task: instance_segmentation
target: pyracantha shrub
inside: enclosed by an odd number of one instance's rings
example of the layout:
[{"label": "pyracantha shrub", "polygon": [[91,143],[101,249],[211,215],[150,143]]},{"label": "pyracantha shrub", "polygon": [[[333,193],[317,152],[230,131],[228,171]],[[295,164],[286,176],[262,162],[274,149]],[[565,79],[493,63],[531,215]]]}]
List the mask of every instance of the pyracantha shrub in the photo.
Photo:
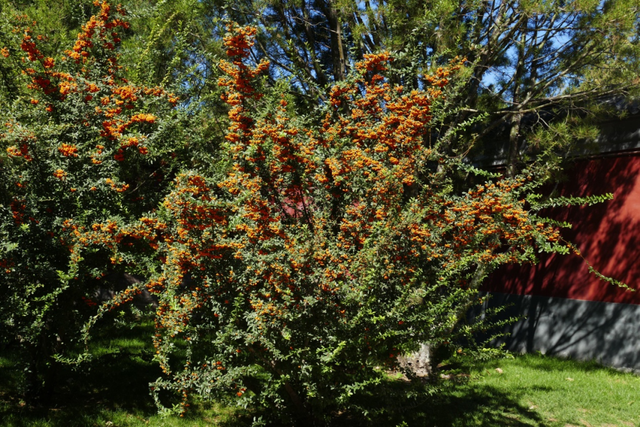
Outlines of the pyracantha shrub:
[{"label": "pyracantha shrub", "polygon": [[[77,229],[76,249],[80,253],[100,245],[116,251],[114,256],[127,256],[132,250],[119,243],[123,236],[134,237],[154,248],[163,267],[151,273],[145,286],[159,298],[154,341],[156,357],[166,375],[151,387],[160,407],[168,403],[163,394],[168,390],[183,398],[174,409],[185,410],[191,395],[234,398],[238,404],[264,406],[290,420],[298,418],[320,422],[353,404],[353,397],[381,381],[388,369],[397,367],[397,355],[415,350],[422,343],[443,344],[471,330],[459,325],[470,303],[478,300],[477,287],[484,276],[500,265],[534,260],[536,251],[567,251],[551,223],[530,211],[524,197],[537,185],[534,171],[510,179],[471,168],[462,157],[452,157],[438,144],[430,145],[432,109],[464,60],[456,60],[424,79],[423,90],[407,90],[385,78],[392,56],[386,53],[365,56],[349,80],[331,87],[322,106],[305,116],[281,97],[260,89],[260,75],[269,65],[264,61],[252,67],[249,60],[255,29],[231,27],[225,41],[229,60],[219,63],[226,76],[219,81],[229,108],[229,126],[222,156],[229,168],[219,175],[188,171],[178,176],[158,215],[144,217],[137,223]],[[459,174],[477,174],[482,184],[466,186]]]},{"label": "pyracantha shrub", "polygon": [[[13,31],[6,36],[14,41],[12,45],[3,47],[0,62],[22,71],[25,95],[18,97],[13,104],[1,106],[0,146],[0,335],[7,344],[17,343],[23,349],[26,366],[28,395],[35,397],[42,393],[48,377],[54,378],[54,358],[60,358],[77,341],[81,327],[96,311],[95,293],[98,287],[111,287],[107,279],[125,267],[108,249],[84,252],[82,269],[69,268],[81,258],[73,247],[73,232],[79,226],[99,223],[108,218],[116,218],[120,221],[137,220],[144,212],[155,209],[162,200],[174,169],[171,153],[175,146],[174,107],[179,99],[159,87],[141,87],[128,82],[118,61],[120,39],[128,27],[123,10],[96,0],[97,12],[81,29],[73,46],[54,57],[45,55],[47,38],[37,33],[37,24],[24,16],[13,17]],[[132,241],[119,239],[118,244],[133,245]],[[135,266],[128,266],[128,273],[135,273]]]}]

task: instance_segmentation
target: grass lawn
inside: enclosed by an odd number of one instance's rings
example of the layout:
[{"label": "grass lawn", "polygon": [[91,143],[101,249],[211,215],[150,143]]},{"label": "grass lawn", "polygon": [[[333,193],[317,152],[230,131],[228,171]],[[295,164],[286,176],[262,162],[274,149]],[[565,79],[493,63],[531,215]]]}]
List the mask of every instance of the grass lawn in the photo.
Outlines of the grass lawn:
[{"label": "grass lawn", "polygon": [[593,363],[582,363],[537,355],[526,355],[510,359],[495,360],[471,371],[471,380],[463,386],[449,391],[443,396],[442,403],[447,409],[434,418],[430,425],[449,426],[558,426],[566,427],[577,426],[640,426],[640,376],[622,373]]},{"label": "grass lawn", "polygon": [[[368,412],[367,418],[346,414],[336,418],[336,426],[541,426],[640,426],[640,377],[605,368],[593,363],[581,363],[537,355],[527,355],[487,362],[472,368],[464,368],[449,372],[450,378],[443,380],[442,391],[433,395],[433,388],[409,383],[396,376],[361,398],[358,403]],[[120,331],[118,338],[97,340],[97,357],[81,372],[68,371],[50,408],[33,408],[21,401],[16,390],[18,371],[10,354],[0,354],[0,426],[22,427],[159,426],[249,426],[252,418],[250,411],[211,404],[196,404],[185,418],[158,417],[148,390],[148,383],[160,375],[152,360],[150,346],[142,337],[151,335],[150,325]]]}]

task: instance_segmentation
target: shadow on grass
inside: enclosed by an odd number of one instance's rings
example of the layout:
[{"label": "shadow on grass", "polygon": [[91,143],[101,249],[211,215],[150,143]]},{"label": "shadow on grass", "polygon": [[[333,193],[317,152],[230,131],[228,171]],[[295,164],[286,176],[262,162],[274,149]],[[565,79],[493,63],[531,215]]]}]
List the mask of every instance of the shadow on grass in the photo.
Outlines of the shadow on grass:
[{"label": "shadow on grass", "polygon": [[559,371],[570,371],[574,372],[577,370],[587,373],[592,372],[606,372],[607,374],[615,376],[620,375],[626,375],[622,371],[602,365],[596,361],[579,361],[574,359],[555,356],[548,356],[538,353],[530,354],[519,355],[515,360],[515,364],[542,371],[550,372]]},{"label": "shadow on grass", "polygon": [[463,383],[454,383],[444,384],[440,390],[428,385],[416,385],[398,379],[379,386],[377,390],[363,397],[359,409],[367,415],[356,416],[342,415],[336,425],[340,427],[382,425],[389,426],[546,426],[538,414],[519,403],[519,396],[505,393],[491,386]]},{"label": "shadow on grass", "polygon": [[[130,346],[102,349],[101,354],[76,369],[66,366],[59,366],[58,377],[62,379],[55,385],[54,393],[46,407],[38,407],[30,406],[20,399],[20,375],[17,357],[9,348],[0,364],[0,388],[3,392],[0,396],[0,425],[23,426],[43,425],[61,427],[98,425],[102,413],[121,410],[142,416],[155,412],[155,407],[149,394],[148,383],[159,376],[159,370],[151,360],[153,356],[149,350],[136,348],[136,340],[132,339]],[[105,425],[106,420],[99,425]]]},{"label": "shadow on grass", "polygon": [[[62,427],[166,425],[170,426],[213,425],[234,426],[237,420],[218,418],[216,407],[203,405],[197,407],[183,419],[164,420],[157,416],[157,410],[149,390],[149,383],[161,376],[161,371],[154,360],[150,336],[153,332],[153,324],[144,324],[131,328],[119,328],[103,334],[97,333],[92,345],[94,357],[75,369],[69,366],[61,366],[58,377],[63,379],[55,385],[55,392],[46,407],[31,406],[20,398],[20,375],[18,353],[11,348],[0,348],[0,427]],[[221,408],[223,414],[231,411]]]},{"label": "shadow on grass", "polygon": [[[173,426],[250,426],[251,413],[217,405],[194,405],[184,419],[175,418],[163,420],[156,416],[156,410],[149,392],[149,383],[161,375],[159,369],[152,359],[152,350],[138,338],[150,331],[140,330],[119,333],[117,339],[98,339],[99,355],[82,370],[75,371],[68,368],[63,374],[64,382],[58,385],[56,394],[49,408],[28,407],[19,399],[17,391],[19,373],[15,369],[15,360],[0,353],[0,426],[17,427],[134,426],[152,425]],[[358,409],[339,414],[331,425],[341,427],[376,426],[550,426],[535,410],[522,403],[524,394],[537,387],[542,394],[552,390],[546,386],[511,386],[508,391],[477,382],[467,373],[458,371],[437,387],[417,380],[412,382],[400,379],[390,379],[353,399]],[[603,370],[616,372],[595,363],[581,363],[536,355],[518,357],[510,362],[538,371],[558,371],[579,369],[588,372]],[[492,371],[501,361],[489,361],[474,370]]]},{"label": "shadow on grass", "polygon": [[[4,394],[0,396],[0,425],[8,427],[24,427],[45,426],[49,427],[126,426],[152,425],[156,409],[149,394],[148,383],[158,377],[159,371],[145,350],[134,352],[125,349],[117,353],[106,354],[93,360],[87,371],[66,373],[66,382],[58,387],[58,391],[50,408],[36,408],[27,406],[18,400]],[[437,393],[430,384],[412,383],[400,380],[389,380],[359,399],[360,414],[346,413],[335,418],[334,426],[487,426],[544,426],[542,420],[532,411],[518,403],[518,396],[504,394],[492,387],[467,384],[447,384]],[[250,425],[249,417],[216,418],[215,412],[206,407],[194,406],[185,419],[175,420],[166,425],[197,425],[244,426]],[[0,378],[8,378],[7,374],[10,367],[2,366],[0,370]],[[0,387],[6,390],[8,383],[2,380]],[[109,424],[114,418],[120,421]]]},{"label": "shadow on grass", "polygon": [[[84,372],[65,372],[65,383],[60,385],[51,406],[47,408],[36,408],[27,406],[18,399],[7,394],[8,387],[16,384],[6,379],[15,377],[5,360],[0,367],[0,386],[3,393],[0,397],[0,425],[8,427],[24,427],[45,426],[49,427],[126,426],[154,425],[160,419],[154,418],[156,409],[149,394],[148,383],[159,376],[159,371],[147,349],[133,351],[125,348],[116,353],[108,353],[94,359]],[[518,396],[504,394],[491,387],[464,383],[458,384],[446,382],[438,393],[430,384],[415,383],[399,380],[390,380],[358,398],[359,414],[353,412],[342,414],[335,419],[335,426],[501,426],[544,426],[543,421],[532,411],[518,403]],[[250,426],[250,416],[239,417],[232,412],[226,416],[217,417],[215,408],[196,404],[184,419],[169,420],[161,425],[180,426],[195,425]]]}]

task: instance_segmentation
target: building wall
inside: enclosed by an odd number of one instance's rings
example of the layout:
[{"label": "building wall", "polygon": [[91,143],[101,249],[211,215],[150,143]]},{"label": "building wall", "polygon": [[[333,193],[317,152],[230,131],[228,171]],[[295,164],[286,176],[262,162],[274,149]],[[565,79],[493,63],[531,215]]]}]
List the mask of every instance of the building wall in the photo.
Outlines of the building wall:
[{"label": "building wall", "polygon": [[496,344],[504,343],[507,350],[518,353],[538,352],[581,360],[595,360],[605,365],[640,374],[640,305],[601,302],[539,296],[493,293],[489,305],[507,306],[505,315],[521,318],[517,322],[505,328],[508,336],[499,340]]},{"label": "building wall", "polygon": [[[595,359],[616,367],[640,371],[640,264],[640,154],[629,153],[605,156],[597,159],[575,161],[566,171],[567,180],[555,188],[559,195],[568,196],[614,193],[614,200],[593,206],[575,206],[550,210],[544,213],[556,219],[572,223],[573,227],[564,231],[562,235],[580,249],[582,256],[542,255],[537,265],[509,266],[501,270],[488,279],[483,290],[495,294],[494,303],[507,302],[515,304],[510,312],[524,317],[509,328],[510,338],[506,339],[507,347],[515,351],[540,351],[583,359]],[[634,292],[606,283],[591,273],[586,260],[601,273],[626,283]]]}]

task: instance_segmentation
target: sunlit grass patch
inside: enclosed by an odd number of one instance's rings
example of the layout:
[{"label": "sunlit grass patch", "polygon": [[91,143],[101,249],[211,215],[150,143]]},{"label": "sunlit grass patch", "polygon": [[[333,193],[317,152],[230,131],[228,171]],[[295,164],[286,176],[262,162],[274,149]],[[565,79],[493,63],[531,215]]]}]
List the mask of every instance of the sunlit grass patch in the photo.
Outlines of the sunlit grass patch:
[{"label": "sunlit grass patch", "polygon": [[608,368],[603,367],[594,362],[580,362],[539,355],[526,355],[510,360],[499,360],[486,364],[474,374],[475,378],[470,385],[478,389],[492,389],[507,393],[518,402],[520,406],[539,416],[542,424],[550,426],[581,425],[600,425],[635,426],[640,425],[640,377],[632,374],[627,374]]}]

